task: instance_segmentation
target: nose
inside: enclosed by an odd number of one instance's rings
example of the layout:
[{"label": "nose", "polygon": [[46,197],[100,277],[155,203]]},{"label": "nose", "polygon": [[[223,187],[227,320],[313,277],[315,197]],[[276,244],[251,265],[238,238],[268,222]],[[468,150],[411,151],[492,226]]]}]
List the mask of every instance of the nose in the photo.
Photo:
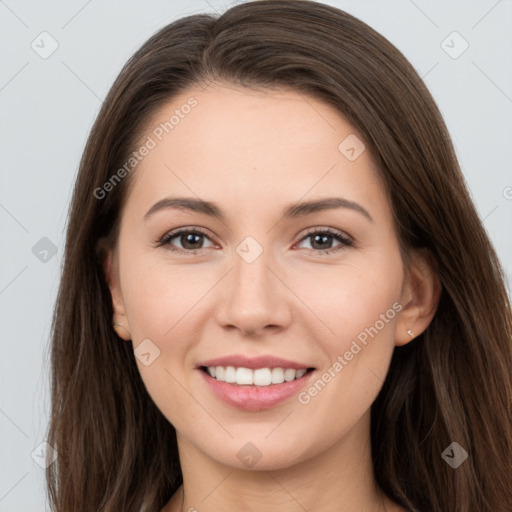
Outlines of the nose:
[{"label": "nose", "polygon": [[233,268],[224,279],[222,284],[220,305],[217,311],[217,322],[224,328],[233,330],[237,329],[245,335],[255,337],[265,336],[269,330],[278,330],[286,328],[291,320],[291,299],[293,295],[286,285],[286,277],[271,257],[270,251],[264,251],[255,261],[247,262],[234,251],[233,258]]}]

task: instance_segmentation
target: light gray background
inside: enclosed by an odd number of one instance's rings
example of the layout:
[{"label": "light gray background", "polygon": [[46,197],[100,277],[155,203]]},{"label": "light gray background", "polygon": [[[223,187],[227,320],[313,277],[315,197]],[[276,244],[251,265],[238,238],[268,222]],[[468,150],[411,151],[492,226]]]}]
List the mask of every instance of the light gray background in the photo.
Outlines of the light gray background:
[{"label": "light gray background", "polygon": [[[1,345],[0,358],[0,512],[47,510],[43,472],[31,455],[44,440],[49,406],[47,348],[53,304],[56,294],[63,251],[66,216],[78,164],[90,127],[111,84],[129,56],[157,29],[184,15],[201,12],[222,12],[233,3],[210,0],[170,1],[31,1],[0,0],[1,67],[0,82],[1,175],[0,202],[1,249],[0,298]],[[512,163],[512,0],[451,1],[403,0],[381,1],[341,0],[324,2],[343,9],[368,23],[402,50],[423,77],[443,113],[478,210],[506,270],[510,287],[512,268]],[[37,37],[45,30],[59,43],[56,51],[44,60],[31,48],[32,41],[48,50],[50,41]],[[56,246],[56,255],[45,254],[37,243],[45,236]],[[459,58],[452,58],[444,49],[454,54],[462,48],[463,41],[449,34],[456,30],[470,45]]]}]

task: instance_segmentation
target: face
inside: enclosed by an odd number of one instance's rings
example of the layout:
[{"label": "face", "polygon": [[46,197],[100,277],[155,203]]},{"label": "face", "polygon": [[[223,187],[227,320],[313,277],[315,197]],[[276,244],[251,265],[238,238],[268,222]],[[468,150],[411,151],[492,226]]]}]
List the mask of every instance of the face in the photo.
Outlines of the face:
[{"label": "face", "polygon": [[[107,268],[116,321],[124,325],[117,333],[133,344],[141,376],[154,402],[177,430],[178,439],[220,464],[241,468],[247,467],[246,454],[259,457],[258,469],[276,469],[302,462],[328,449],[341,445],[351,432],[368,432],[369,410],[385,379],[394,346],[407,340],[401,310],[404,305],[404,270],[389,201],[362,137],[335,109],[315,98],[284,89],[257,91],[214,83],[206,89],[191,89],[155,112],[140,142],[150,148],[135,169],[122,216],[118,243]],[[289,208],[297,204],[334,199],[329,208]],[[185,198],[199,205],[196,209],[162,200]],[[207,374],[207,366],[220,380]]]}]

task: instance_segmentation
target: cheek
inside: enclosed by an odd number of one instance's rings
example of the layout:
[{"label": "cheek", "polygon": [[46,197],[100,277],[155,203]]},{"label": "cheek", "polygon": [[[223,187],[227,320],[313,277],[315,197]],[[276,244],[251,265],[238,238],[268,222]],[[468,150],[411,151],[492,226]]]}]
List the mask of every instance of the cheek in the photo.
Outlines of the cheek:
[{"label": "cheek", "polygon": [[338,342],[338,350],[349,350],[353,340],[357,340],[366,347],[365,341],[375,340],[382,344],[388,345],[389,339],[393,334],[393,329],[397,312],[400,307],[397,301],[399,297],[393,274],[387,273],[387,278],[382,283],[364,276],[360,279],[346,280],[344,289],[339,292],[339,296],[336,302],[337,307],[330,310],[333,326]]},{"label": "cheek", "polygon": [[[124,266],[121,277],[126,308],[129,320],[133,346],[136,355],[145,342],[149,348],[143,351],[150,353],[150,364],[146,365],[141,358],[135,358],[142,379],[149,394],[156,405],[177,429],[187,429],[186,425],[191,421],[204,422],[204,411],[199,407],[192,407],[189,393],[190,385],[186,378],[188,365],[187,355],[196,337],[193,332],[201,307],[200,299],[211,287],[204,272],[194,270],[195,265],[181,266],[172,264],[163,257],[156,258],[135,248],[126,248]],[[187,410],[187,420],[183,423],[182,410]]]},{"label": "cheek", "polygon": [[[403,275],[401,260],[397,258],[375,258],[373,264],[368,261],[357,268],[344,268],[332,275],[329,284],[329,299],[324,298],[321,304],[322,318],[334,333],[329,332],[328,336],[317,338],[329,360],[325,368],[320,371],[319,378],[311,388],[306,389],[300,401],[321,417],[330,414],[334,424],[342,417],[356,419],[372,404],[385,379],[394,347],[395,329],[396,318],[402,307],[399,301]],[[339,404],[339,414],[332,414],[333,403]]]},{"label": "cheek", "polygon": [[313,279],[308,278],[308,304],[322,322],[308,323],[319,327],[311,329],[309,334],[318,344],[320,350],[327,356],[316,381],[299,396],[299,401],[312,416],[323,419],[336,431],[341,422],[355,422],[373,403],[385,379],[394,347],[396,318],[402,306],[399,302],[403,276],[401,259],[387,257],[374,253],[355,265],[339,267]]},{"label": "cheek", "polygon": [[313,318],[317,317],[317,328],[318,341],[324,345],[326,352],[332,356],[350,349],[351,341],[358,338],[361,342],[371,339],[389,339],[392,334],[397,313],[401,308],[398,303],[403,277],[400,257],[395,259],[376,253],[361,258],[353,264],[319,268],[313,273],[299,270],[294,278],[297,284],[296,289],[301,299],[308,308],[307,317],[311,319],[308,324],[313,327]]},{"label": "cheek", "polygon": [[171,335],[175,325],[179,328],[179,323],[187,314],[193,314],[201,298],[207,291],[212,277],[205,268],[197,265],[183,266],[172,264],[161,255],[139,252],[135,249],[125,257],[124,275],[121,275],[124,296],[134,343],[137,339],[148,338],[162,339]]}]

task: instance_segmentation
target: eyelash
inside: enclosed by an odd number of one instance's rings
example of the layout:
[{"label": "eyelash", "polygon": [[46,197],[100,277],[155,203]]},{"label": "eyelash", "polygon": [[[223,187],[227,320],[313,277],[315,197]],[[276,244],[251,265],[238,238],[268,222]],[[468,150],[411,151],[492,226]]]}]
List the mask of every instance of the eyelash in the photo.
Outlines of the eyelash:
[{"label": "eyelash", "polygon": [[[325,255],[345,249],[347,247],[354,247],[354,241],[340,233],[329,228],[310,228],[306,233],[299,241],[299,243],[315,234],[331,236],[342,244],[335,248],[324,249],[322,250],[308,249],[316,253]],[[171,247],[170,244],[171,240],[181,235],[190,234],[202,235],[209,238],[208,234],[199,228],[194,228],[192,229],[183,229],[165,234],[157,243],[155,247],[169,246],[168,250],[174,251],[189,255],[196,255],[207,248],[203,248],[194,250],[187,250]]]}]

